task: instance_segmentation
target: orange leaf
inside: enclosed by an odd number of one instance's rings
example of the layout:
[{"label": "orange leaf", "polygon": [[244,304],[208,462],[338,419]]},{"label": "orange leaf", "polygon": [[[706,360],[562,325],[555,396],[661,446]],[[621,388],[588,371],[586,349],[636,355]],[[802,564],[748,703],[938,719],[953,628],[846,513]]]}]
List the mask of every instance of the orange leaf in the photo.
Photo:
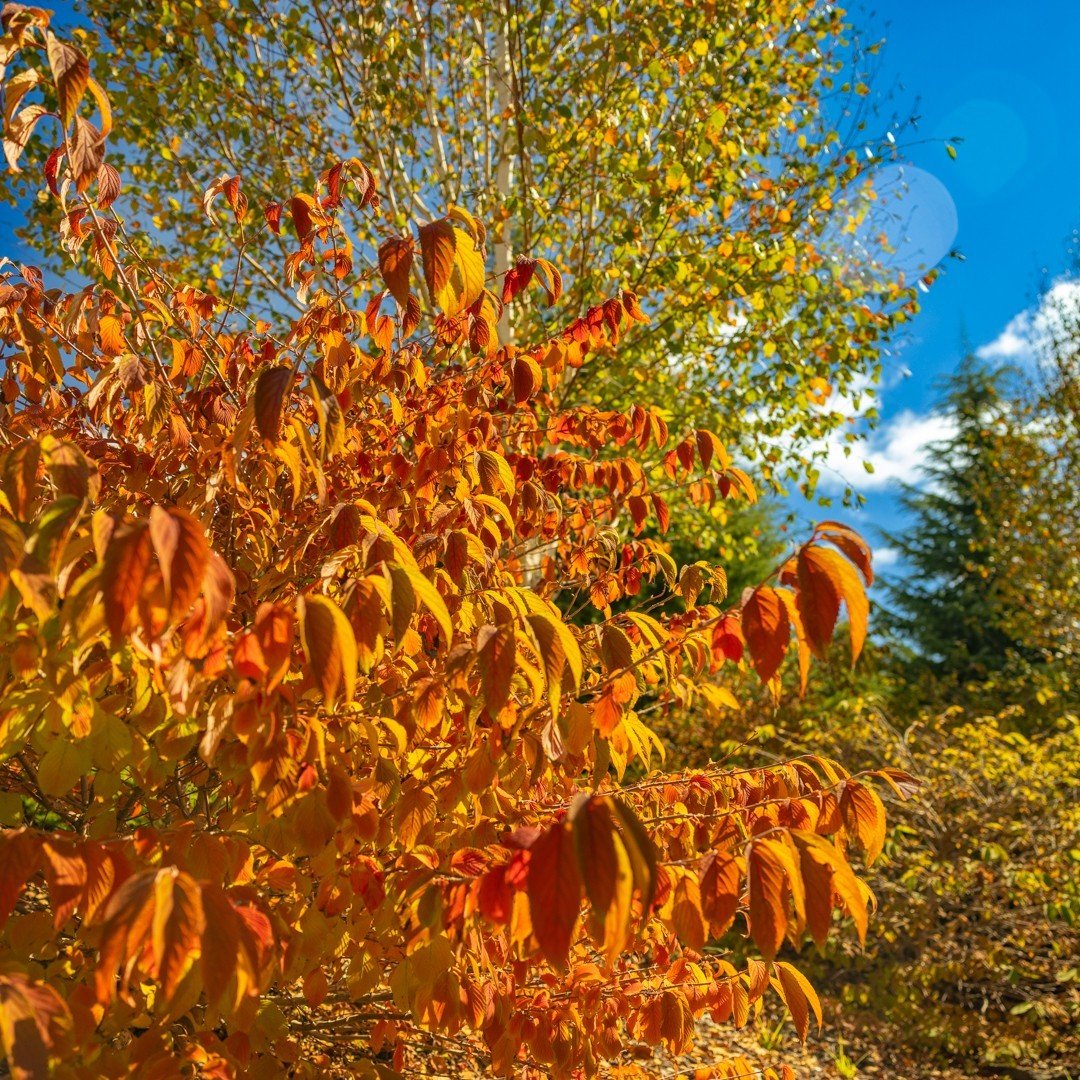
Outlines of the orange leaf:
[{"label": "orange leaf", "polygon": [[653,842],[641,822],[631,809],[620,799],[610,797],[610,805],[619,835],[630,861],[635,886],[640,891],[644,910],[648,911],[656,899],[659,877],[658,856]]},{"label": "orange leaf", "polygon": [[505,706],[509,699],[512,680],[516,667],[516,643],[512,626],[505,624],[497,627],[490,625],[481,627],[477,637],[477,653],[484,695],[489,713],[495,715]]},{"label": "orange leaf", "polygon": [[807,925],[814,940],[819,946],[823,946],[831,926],[834,898],[839,897],[842,905],[853,919],[860,942],[864,942],[868,926],[866,902],[853,871],[841,851],[825,837],[801,830],[793,831],[792,835],[800,854],[800,871],[805,884]]},{"label": "orange leaf", "polygon": [[58,929],[78,909],[85,921],[92,921],[111,895],[119,880],[127,871],[121,859],[96,844],[84,843],[78,846],[55,841],[43,845],[44,869],[54,916],[54,924]]},{"label": "orange leaf", "polygon": [[436,805],[434,797],[428,789],[417,784],[404,790],[394,809],[394,827],[405,850],[413,850],[423,828],[434,820],[436,815]]},{"label": "orange leaf", "polygon": [[287,671],[295,637],[295,619],[293,611],[285,605],[262,603],[256,612],[254,628],[266,667],[266,684],[268,689],[272,689],[279,683]]},{"label": "orange leaf", "polygon": [[297,597],[297,611],[302,645],[316,683],[322,692],[327,709],[332,711],[338,698],[339,689],[343,691],[346,702],[351,702],[354,693],[358,662],[356,641],[352,627],[341,609],[329,598],[319,595]]},{"label": "orange leaf", "polygon": [[608,801],[603,797],[579,795],[570,809],[569,814],[580,875],[584,883],[585,892],[596,913],[603,917],[607,912],[614,898],[618,871],[618,862],[615,849],[615,829]]},{"label": "orange leaf", "polygon": [[785,607],[791,625],[795,632],[800,682],[800,695],[805,694],[807,688],[811,661],[811,652],[799,611],[796,596],[788,589],[776,590]]},{"label": "orange leaf", "polygon": [[13,910],[27,882],[38,870],[41,860],[42,849],[40,836],[25,830],[6,830],[0,831],[0,927],[4,924]]},{"label": "orange leaf", "polygon": [[453,270],[457,231],[447,219],[442,218],[423,225],[419,229],[422,261],[425,280],[433,301],[446,287],[450,281]]},{"label": "orange leaf", "polygon": [[788,921],[788,902],[797,872],[791,850],[780,841],[765,837],[752,842],[748,859],[749,891],[749,910],[752,938],[766,959],[773,960],[785,935]]},{"label": "orange leaf", "polygon": [[702,911],[709,924],[711,936],[717,939],[732,925],[739,904],[741,875],[740,861],[735,857],[718,852],[708,854],[699,862],[700,890]]},{"label": "orange leaf", "polygon": [[790,636],[790,623],[785,604],[776,590],[766,585],[755,589],[743,604],[741,618],[743,634],[754,667],[762,681],[768,683],[778,671],[788,647]]},{"label": "orange leaf", "polygon": [[548,260],[540,258],[535,261],[535,272],[541,279],[547,295],[547,301],[549,305],[554,305],[562,294],[562,277],[558,269]]},{"label": "orange leaf", "polygon": [[201,899],[205,917],[205,928],[202,940],[201,972],[208,1002],[218,1005],[231,980],[237,976],[237,996],[255,996],[259,987],[260,951],[251,927],[219,885],[204,882],[201,888]]},{"label": "orange leaf", "polygon": [[164,998],[167,1002],[199,953],[205,922],[199,886],[188,875],[171,866],[156,871],[148,870],[127,879],[114,894],[105,910],[96,975],[96,989],[99,1002],[108,1003],[116,994],[115,976],[118,968],[124,968],[127,979],[137,965],[146,976],[160,981]]},{"label": "orange leaf", "polygon": [[864,850],[868,866],[872,864],[881,852],[885,838],[886,813],[880,798],[872,788],[849,779],[845,784],[840,799],[840,809],[846,831],[857,837]]},{"label": "orange leaf", "polygon": [[315,205],[314,201],[309,195],[295,195],[290,202],[290,209],[293,222],[298,238],[302,241],[308,238],[312,233],[314,229],[311,212]]},{"label": "orange leaf", "polygon": [[274,366],[262,372],[257,380],[254,397],[254,417],[260,435],[269,441],[278,441],[284,409],[285,397],[292,383],[293,378],[291,369],[284,366]]},{"label": "orange leaf", "polygon": [[582,887],[574,842],[569,821],[565,818],[550,826],[532,846],[527,879],[527,888],[533,932],[544,955],[550,964],[561,970],[565,968],[580,908]]},{"label": "orange leaf", "polygon": [[822,657],[831,641],[839,613],[841,601],[841,593],[828,564],[823,560],[816,557],[813,545],[806,545],[800,550],[797,560],[797,603],[810,647],[815,656]]},{"label": "orange leaf", "polygon": [[0,483],[15,517],[21,520],[27,520],[30,514],[31,505],[37,493],[39,475],[41,464],[41,445],[36,439],[24,441],[2,457],[0,469]]},{"label": "orange leaf", "polygon": [[13,1080],[25,1080],[52,1075],[51,1060],[67,1050],[72,1027],[72,1017],[67,1005],[57,992],[46,983],[35,980],[20,970],[5,970],[0,975],[0,1044]]},{"label": "orange leaf", "polygon": [[55,81],[60,107],[61,120],[65,128],[69,125],[88,86],[90,72],[89,63],[85,55],[70,43],[58,39],[51,31],[46,31],[46,45],[49,64]]},{"label": "orange leaf", "polygon": [[864,587],[851,563],[833,550],[809,543],[801,549],[798,558],[798,605],[809,644],[816,655],[822,655],[830,642],[837,620],[841,599],[847,607],[851,637],[852,663],[857,659],[865,640],[869,607]]},{"label": "orange leaf", "polygon": [[105,552],[102,573],[102,592],[106,625],[115,638],[122,634],[128,615],[140,596],[152,557],[152,541],[145,521],[118,525],[113,533]]},{"label": "orange leaf", "polygon": [[409,278],[413,261],[414,249],[413,240],[404,238],[392,237],[384,241],[378,249],[378,259],[380,272],[388,290],[402,309],[406,307],[409,297]]},{"label": "orange leaf", "polygon": [[775,969],[777,974],[781,995],[790,1013],[800,1039],[805,1042],[809,1028],[809,1014],[812,1009],[820,1031],[822,1020],[821,1007],[817,994],[805,976],[790,964],[783,962],[776,962]]},{"label": "orange leaf", "polygon": [[672,902],[672,925],[681,942],[693,950],[701,950],[709,936],[702,910],[702,901],[699,881],[692,872],[680,871],[675,881]]},{"label": "orange leaf", "polygon": [[873,584],[874,578],[872,567],[872,552],[865,540],[853,530],[839,522],[827,521],[817,524],[815,531],[837,547],[860,571],[868,587]]},{"label": "orange leaf", "polygon": [[540,365],[530,357],[522,355],[515,358],[513,362],[512,380],[514,399],[517,404],[523,404],[535,393],[542,383],[542,375]]},{"label": "orange leaf", "polygon": [[161,984],[164,999],[170,1000],[200,949],[205,922],[200,889],[192,878],[174,867],[170,867],[157,872],[154,884],[154,910],[151,928],[151,942],[154,965],[152,971]]},{"label": "orange leaf", "polygon": [[200,592],[209,558],[210,550],[201,524],[187,512],[176,508],[168,510],[156,505],[151,509],[149,531],[154,550],[157,556],[171,615],[176,616],[187,612]]}]

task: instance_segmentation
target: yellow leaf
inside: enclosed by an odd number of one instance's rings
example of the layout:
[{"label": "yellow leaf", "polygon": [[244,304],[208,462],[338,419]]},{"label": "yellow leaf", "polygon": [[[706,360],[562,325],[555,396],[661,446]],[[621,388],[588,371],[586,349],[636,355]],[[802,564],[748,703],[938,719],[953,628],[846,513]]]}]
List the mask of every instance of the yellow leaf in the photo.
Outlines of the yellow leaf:
[{"label": "yellow leaf", "polygon": [[780,993],[791,1015],[800,1039],[805,1042],[809,1027],[809,1011],[812,1010],[820,1030],[822,1022],[821,1006],[816,992],[804,975],[791,965],[785,962],[776,962],[774,966],[778,977]]},{"label": "yellow leaf", "polygon": [[82,742],[76,742],[62,735],[56,737],[38,765],[37,784],[45,795],[57,798],[67,795],[82,776],[86,775],[92,765],[88,746]]},{"label": "yellow leaf", "polygon": [[403,848],[408,851],[413,849],[424,826],[435,819],[437,806],[434,797],[428,789],[418,784],[404,790],[394,809],[394,826]]},{"label": "yellow leaf", "polygon": [[582,660],[579,646],[569,628],[556,616],[546,611],[529,616],[527,620],[534,635],[547,679],[548,695],[553,717],[557,714],[562,692],[564,670],[569,669],[575,692],[579,687],[582,674]]},{"label": "yellow leaf", "polygon": [[[436,620],[443,635],[445,645],[451,644],[453,637],[452,621],[446,603],[436,587],[415,565],[404,565],[404,569],[416,598],[421,601]],[[395,626],[398,620],[395,614]]]},{"label": "yellow leaf", "polygon": [[486,450],[478,451],[477,460],[478,469],[482,486],[487,494],[492,494],[497,484],[512,498],[516,489],[515,477],[507,461],[502,455]]},{"label": "yellow leaf", "polygon": [[297,614],[303,648],[316,682],[322,692],[327,710],[333,710],[339,691],[343,690],[345,702],[351,702],[354,694],[358,661],[356,641],[352,627],[341,609],[329,598],[319,595],[297,597]]}]

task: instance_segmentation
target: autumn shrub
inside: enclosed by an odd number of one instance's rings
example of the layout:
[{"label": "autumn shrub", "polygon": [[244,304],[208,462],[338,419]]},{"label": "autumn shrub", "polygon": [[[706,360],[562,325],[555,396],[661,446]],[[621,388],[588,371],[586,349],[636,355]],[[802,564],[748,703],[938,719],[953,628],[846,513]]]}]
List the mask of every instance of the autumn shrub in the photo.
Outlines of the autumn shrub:
[{"label": "autumn shrub", "polygon": [[[883,1064],[901,1071],[949,1066],[1027,1070],[1032,1075],[1065,1075],[1080,1068],[1080,1044],[1075,1035],[1080,1014],[1080,788],[1076,775],[1080,723],[1059,698],[1052,718],[1044,701],[1035,718],[1024,718],[1018,705],[991,716],[955,707],[935,713],[917,708],[902,682],[903,668],[877,646],[868,668],[852,674],[833,664],[801,702],[791,701],[778,713],[768,701],[755,705],[751,686],[735,686],[747,715],[757,715],[759,737],[745,744],[745,719],[721,721],[710,730],[674,715],[660,729],[669,746],[669,761],[686,763],[724,754],[734,761],[754,762],[805,753],[831,754],[858,768],[897,766],[918,777],[922,786],[910,801],[889,806],[891,829],[868,883],[876,894],[877,914],[862,950],[836,941],[803,962],[816,981],[827,987],[833,1011],[830,1021]],[[986,698],[993,691],[968,688],[971,697]]]},{"label": "autumn shrub", "polygon": [[[645,719],[673,708],[726,708],[725,678],[749,664],[774,689],[790,649],[803,676],[846,606],[855,654],[864,638],[870,552],[851,530],[826,521],[747,595],[729,602],[720,570],[677,564],[647,525],[666,527],[668,488],[699,502],[753,498],[753,485],[708,430],[669,431],[658,409],[559,405],[562,380],[589,363],[618,363],[620,342],[650,318],[625,288],[526,345],[499,345],[502,305],[525,290],[539,290],[557,316],[562,277],[552,262],[524,259],[496,280],[486,273],[484,226],[460,207],[371,248],[353,245],[338,216],[346,200],[375,213],[378,177],[357,158],[330,163],[313,189],[252,209],[238,175],[209,185],[203,207],[243,245],[255,229],[280,235],[288,250],[279,280],[301,297],[301,313],[272,324],[246,308],[238,277],[215,293],[176,277],[113,206],[123,178],[105,159],[112,110],[83,53],[53,33],[43,10],[8,4],[2,15],[9,162],[41,170],[62,222],[60,241],[89,278],[69,292],[29,265],[7,269],[0,287],[3,411],[0,426],[0,807],[0,1036],[12,1075],[365,1076],[405,1075],[472,1062],[487,1075],[594,1075],[632,1039],[683,1051],[701,1014],[742,1025],[768,994],[783,1000],[804,1035],[819,1001],[783,943],[827,938],[837,913],[866,936],[869,893],[851,865],[858,850],[872,862],[885,838],[884,808],[868,774],[853,775],[821,755],[745,770],[708,762],[690,771],[655,772],[664,747]],[[658,579],[684,603],[674,615],[615,606]],[[746,951],[705,949],[735,924],[750,929]],[[905,794],[911,778],[886,767],[872,777]],[[745,1075],[738,1061],[713,1075]]]},{"label": "autumn shrub", "polygon": [[879,901],[879,916],[862,955],[843,955],[830,981],[845,985],[841,998],[880,1029],[879,1045],[893,1047],[895,1055],[958,1062],[971,1068],[1052,1066],[1058,1073],[1080,1067],[1080,967],[1080,789],[1075,768],[1080,746],[1079,718],[1065,712],[1054,730],[1030,737],[1019,733],[1015,716],[965,716],[950,712],[898,732],[868,710],[845,731],[842,739],[894,747],[887,757],[901,761],[925,782],[918,796],[895,813],[893,834],[871,883]]}]

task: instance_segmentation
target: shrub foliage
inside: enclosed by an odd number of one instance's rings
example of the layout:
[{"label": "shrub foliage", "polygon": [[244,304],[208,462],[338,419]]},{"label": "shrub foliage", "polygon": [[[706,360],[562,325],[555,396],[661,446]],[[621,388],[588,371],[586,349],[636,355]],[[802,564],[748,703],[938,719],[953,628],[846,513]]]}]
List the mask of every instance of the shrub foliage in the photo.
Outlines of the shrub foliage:
[{"label": "shrub foliage", "polygon": [[[562,278],[552,262],[522,261],[497,280],[486,273],[484,225],[457,207],[408,234],[383,236],[372,265],[356,267],[340,208],[376,206],[378,178],[357,158],[333,163],[315,188],[254,210],[237,175],[212,183],[203,202],[238,238],[263,228],[288,239],[280,281],[303,287],[304,309],[283,327],[260,321],[236,288],[210,292],[173,277],[112,207],[122,179],[105,159],[111,107],[79,47],[54,35],[43,11],[8,4],[3,15],[8,158],[17,167],[33,132],[56,139],[42,172],[62,215],[61,243],[90,257],[100,282],[66,292],[26,265],[8,271],[0,287],[0,337],[5,365],[0,443],[0,773],[7,826],[0,835],[0,1038],[14,1076],[38,1076],[62,1058],[72,1075],[157,1074],[276,1076],[285,1062],[299,1075],[392,1075],[417,1069],[415,1054],[469,1052],[493,1074],[592,1075],[631,1038],[683,1050],[701,1013],[741,1025],[766,995],[779,994],[803,1034],[819,1002],[803,974],[778,955],[785,941],[824,940],[838,911],[865,936],[871,896],[848,859],[856,848],[872,862],[885,838],[882,802],[868,781],[819,756],[739,771],[714,763],[688,773],[653,773],[664,749],[646,721],[674,705],[718,712],[734,704],[723,673],[747,662],[773,687],[789,647],[804,674],[846,604],[855,654],[865,633],[869,551],[850,529],[824,522],[764,583],[729,602],[722,568],[675,565],[660,539],[672,489],[698,501],[753,498],[753,485],[707,430],[670,431],[656,408],[559,407],[558,387],[584,363],[618,363],[620,342],[649,319],[634,293],[622,289],[528,346],[499,345],[501,306],[525,290],[540,291],[557,317]],[[737,966],[708,944],[734,924],[748,928],[756,956]],[[683,608],[659,618],[633,600],[653,580]],[[906,792],[906,773],[882,768],[875,777]]]}]

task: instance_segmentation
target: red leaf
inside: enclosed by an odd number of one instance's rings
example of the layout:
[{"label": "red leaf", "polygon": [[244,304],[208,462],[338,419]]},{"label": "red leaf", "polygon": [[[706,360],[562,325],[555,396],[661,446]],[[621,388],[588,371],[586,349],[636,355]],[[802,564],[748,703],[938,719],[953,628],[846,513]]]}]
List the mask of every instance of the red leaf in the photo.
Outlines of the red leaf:
[{"label": "red leaf", "polygon": [[270,229],[276,234],[280,234],[280,223],[283,209],[281,203],[269,203],[264,210],[264,217]]},{"label": "red leaf", "polygon": [[309,197],[298,195],[293,197],[290,203],[290,211],[298,238],[302,241],[307,239],[312,233],[314,229],[310,212],[312,201]]},{"label": "red leaf", "polygon": [[57,183],[57,178],[60,166],[66,153],[65,148],[61,146],[52,151],[46,161],[43,172],[48,186],[53,195],[58,197],[60,193]]},{"label": "red leaf", "polygon": [[503,285],[502,300],[504,304],[509,302],[527,287],[534,274],[536,264],[534,260],[521,258],[513,268],[506,272]]}]

